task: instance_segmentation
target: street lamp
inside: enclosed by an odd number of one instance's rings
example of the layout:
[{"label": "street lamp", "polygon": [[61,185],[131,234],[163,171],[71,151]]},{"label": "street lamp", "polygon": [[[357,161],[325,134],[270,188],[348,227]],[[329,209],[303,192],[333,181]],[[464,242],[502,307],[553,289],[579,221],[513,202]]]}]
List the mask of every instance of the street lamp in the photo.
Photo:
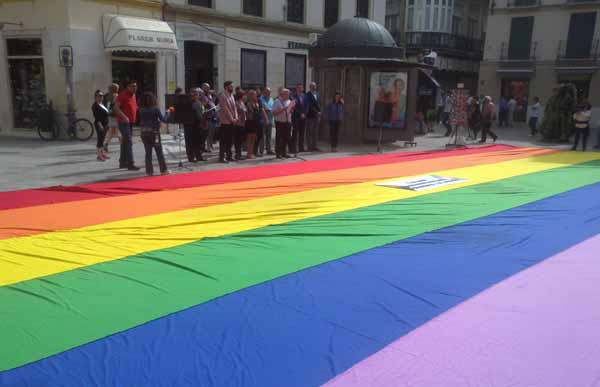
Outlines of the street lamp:
[{"label": "street lamp", "polygon": [[19,23],[11,22],[0,22],[0,31],[2,31],[6,25],[13,25],[23,27],[23,22],[17,22]]}]

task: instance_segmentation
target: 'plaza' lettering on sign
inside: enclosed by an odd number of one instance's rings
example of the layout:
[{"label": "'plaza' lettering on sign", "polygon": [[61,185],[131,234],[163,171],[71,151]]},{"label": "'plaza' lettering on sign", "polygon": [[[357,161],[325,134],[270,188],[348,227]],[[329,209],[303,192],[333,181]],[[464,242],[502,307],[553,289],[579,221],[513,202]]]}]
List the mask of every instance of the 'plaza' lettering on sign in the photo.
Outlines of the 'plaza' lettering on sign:
[{"label": "'plaza' lettering on sign", "polygon": [[173,38],[167,37],[156,37],[144,35],[137,35],[129,34],[127,38],[131,41],[145,42],[150,43],[156,42],[159,43],[164,43],[173,44],[174,42]]}]

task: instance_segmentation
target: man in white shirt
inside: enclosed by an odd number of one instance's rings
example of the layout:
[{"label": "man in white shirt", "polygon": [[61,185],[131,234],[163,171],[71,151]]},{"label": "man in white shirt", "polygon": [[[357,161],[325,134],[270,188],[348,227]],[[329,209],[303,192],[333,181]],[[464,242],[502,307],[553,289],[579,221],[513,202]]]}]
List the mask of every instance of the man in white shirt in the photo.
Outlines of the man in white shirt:
[{"label": "man in white shirt", "polygon": [[508,104],[508,125],[509,127],[513,127],[514,123],[514,117],[516,110],[517,106],[517,102],[513,95],[509,101]]},{"label": "man in white shirt", "polygon": [[278,97],[274,102],[272,112],[275,118],[276,132],[276,156],[278,159],[285,158],[291,158],[287,153],[287,146],[290,139],[292,118],[292,114],[294,110],[295,103],[289,99],[290,93],[289,89],[282,88]]},{"label": "man in white shirt", "polygon": [[530,131],[530,136],[535,136],[537,132],[537,126],[540,115],[541,106],[539,97],[534,97],[534,104],[529,107],[530,112],[529,125],[531,132]]}]

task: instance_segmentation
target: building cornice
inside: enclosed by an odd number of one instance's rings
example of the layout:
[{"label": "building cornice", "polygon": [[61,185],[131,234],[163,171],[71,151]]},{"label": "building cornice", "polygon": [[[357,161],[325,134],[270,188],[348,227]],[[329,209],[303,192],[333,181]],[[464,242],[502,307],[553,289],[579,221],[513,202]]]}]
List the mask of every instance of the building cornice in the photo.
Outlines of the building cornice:
[{"label": "building cornice", "polygon": [[493,6],[490,10],[490,16],[503,15],[525,14],[529,14],[537,12],[558,11],[570,10],[571,9],[583,10],[587,9],[592,10],[597,10],[600,4],[600,1],[584,2],[572,2],[566,1],[562,4],[539,4],[531,6],[507,7],[497,8]]}]

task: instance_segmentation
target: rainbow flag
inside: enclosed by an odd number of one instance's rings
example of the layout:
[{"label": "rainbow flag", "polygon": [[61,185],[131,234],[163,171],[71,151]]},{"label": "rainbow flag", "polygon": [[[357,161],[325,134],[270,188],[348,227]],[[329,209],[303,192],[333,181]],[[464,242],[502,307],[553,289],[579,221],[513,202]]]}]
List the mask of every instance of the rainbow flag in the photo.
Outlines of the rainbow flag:
[{"label": "rainbow flag", "polygon": [[509,385],[578,387],[595,385],[600,369],[600,154],[499,146],[443,152],[391,154],[186,174],[115,182],[0,193],[0,386],[384,386],[462,386]]}]

